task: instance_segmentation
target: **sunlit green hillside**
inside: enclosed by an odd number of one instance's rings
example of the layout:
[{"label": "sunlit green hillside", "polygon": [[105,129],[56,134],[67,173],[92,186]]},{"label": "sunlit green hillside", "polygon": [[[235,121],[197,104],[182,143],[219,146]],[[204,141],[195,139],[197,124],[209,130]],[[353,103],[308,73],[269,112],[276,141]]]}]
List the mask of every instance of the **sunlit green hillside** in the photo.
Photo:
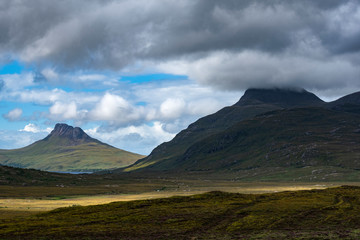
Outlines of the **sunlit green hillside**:
[{"label": "sunlit green hillside", "polygon": [[64,124],[58,124],[50,135],[44,139],[34,143],[24,148],[12,150],[0,150],[0,164],[17,167],[27,168],[31,168],[49,171],[62,171],[66,172],[71,171],[95,171],[123,167],[133,163],[144,156],[129,152],[110,146],[90,137],[79,128],[73,128]]}]

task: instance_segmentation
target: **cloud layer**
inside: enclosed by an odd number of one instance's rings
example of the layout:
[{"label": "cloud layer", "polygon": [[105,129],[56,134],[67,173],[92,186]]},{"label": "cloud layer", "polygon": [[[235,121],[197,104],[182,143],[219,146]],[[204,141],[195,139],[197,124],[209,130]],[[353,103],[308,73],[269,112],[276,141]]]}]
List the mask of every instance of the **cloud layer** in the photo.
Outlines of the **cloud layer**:
[{"label": "cloud layer", "polygon": [[[128,0],[108,1],[101,0],[55,1],[35,0],[30,2],[25,0],[0,2],[0,55],[5,59],[14,56],[26,62],[43,66],[54,66],[59,70],[80,69],[144,70],[151,66],[155,69],[161,62],[168,72],[175,68],[174,63],[183,63],[182,73],[189,73],[194,80],[224,89],[242,89],[254,86],[277,86],[296,85],[315,89],[346,88],[353,84],[358,88],[359,71],[356,69],[360,62],[359,52],[360,22],[360,3],[356,0],[335,1],[335,0],[304,1],[288,0],[266,1],[267,0],[240,1],[186,0],[182,1],[168,0],[146,0],[132,1]],[[46,78],[55,79],[59,77],[50,69],[44,67],[43,74]],[[335,69],[340,69],[334,76]],[[341,78],[343,74],[346,81]]]}]

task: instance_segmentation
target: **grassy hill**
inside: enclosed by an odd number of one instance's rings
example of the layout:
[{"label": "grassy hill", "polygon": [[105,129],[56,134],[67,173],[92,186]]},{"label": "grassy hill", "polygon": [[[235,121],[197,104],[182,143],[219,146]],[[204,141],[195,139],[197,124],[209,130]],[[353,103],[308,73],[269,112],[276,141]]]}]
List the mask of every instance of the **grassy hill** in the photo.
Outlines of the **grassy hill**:
[{"label": "grassy hill", "polygon": [[160,199],[125,202],[116,202],[108,204],[84,207],[78,206],[58,209],[31,217],[9,221],[5,220],[0,221],[0,239],[360,239],[360,187],[343,186],[338,188],[254,195],[219,192],[214,192],[186,197],[175,197]]},{"label": "grassy hill", "polygon": [[141,155],[125,151],[108,145],[90,137],[79,128],[74,128],[65,124],[57,124],[51,134],[44,139],[36,142],[24,148],[11,150],[0,150],[0,164],[17,167],[38,169],[48,171],[81,172],[95,171],[123,167],[131,164],[143,156]]}]

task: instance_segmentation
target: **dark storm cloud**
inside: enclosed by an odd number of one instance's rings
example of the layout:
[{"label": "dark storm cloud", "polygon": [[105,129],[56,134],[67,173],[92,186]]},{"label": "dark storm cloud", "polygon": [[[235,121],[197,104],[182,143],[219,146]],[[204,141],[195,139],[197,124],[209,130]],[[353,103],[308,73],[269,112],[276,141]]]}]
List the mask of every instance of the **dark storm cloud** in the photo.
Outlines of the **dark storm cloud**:
[{"label": "dark storm cloud", "polygon": [[[142,61],[155,63],[161,63],[178,60],[199,66],[198,71],[205,71],[202,75],[194,72],[190,67],[187,71],[201,82],[226,89],[237,89],[260,85],[280,85],[307,84],[316,88],[332,87],[340,83],[334,80],[329,81],[324,78],[331,75],[334,67],[340,67],[339,72],[344,72],[346,78],[359,77],[356,68],[359,62],[360,12],[360,2],[355,0],[302,0],[246,0],[242,1],[234,0],[221,1],[209,0],[185,1],[166,0],[156,1],[142,0],[136,1],[66,0],[60,1],[38,0],[28,1],[0,1],[0,55],[18,56],[23,61],[42,64],[50,63],[58,69],[107,69],[120,70]],[[310,64],[322,63],[318,71]],[[220,73],[228,78],[222,78],[214,69],[228,73]],[[246,54],[251,56],[251,62],[247,61]],[[283,71],[283,67],[296,69]],[[211,69],[207,66],[218,63]],[[229,62],[228,66],[223,66],[223,62]],[[251,72],[260,70],[261,74]],[[266,63],[270,59],[274,63]],[[226,59],[221,59],[227,53]],[[351,84],[350,79],[346,84]]]}]

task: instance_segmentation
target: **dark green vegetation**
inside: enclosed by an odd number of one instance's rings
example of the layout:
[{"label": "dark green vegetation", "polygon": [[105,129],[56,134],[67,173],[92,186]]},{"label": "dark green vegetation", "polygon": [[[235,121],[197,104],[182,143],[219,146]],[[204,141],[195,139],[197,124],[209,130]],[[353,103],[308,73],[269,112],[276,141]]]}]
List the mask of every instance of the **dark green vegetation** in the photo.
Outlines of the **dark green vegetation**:
[{"label": "dark green vegetation", "polygon": [[268,90],[251,89],[246,91],[238,103],[230,107],[225,108],[214,114],[200,119],[178,134],[172,141],[165,143],[154,149],[150,155],[130,166],[120,170],[126,172],[162,172],[166,171],[181,175],[185,173],[208,174],[231,175],[234,179],[256,181],[360,181],[360,93],[351,94],[331,103],[326,103],[322,101],[313,94],[304,91],[272,89]]},{"label": "dark green vegetation", "polygon": [[[54,186],[61,183],[69,183],[75,181],[79,178],[70,174],[64,174],[47,172],[31,169],[26,169],[10,167],[0,165],[0,186],[30,186],[28,185],[35,186]],[[80,175],[85,177],[88,175]]]},{"label": "dark green vegetation", "polygon": [[346,186],[321,190],[313,190],[255,195],[218,192],[214,192],[186,197],[174,197],[162,199],[136,201],[128,202],[115,202],[110,204],[84,207],[79,206],[59,209],[34,216],[10,221],[1,219],[0,228],[0,239],[358,239],[360,235],[360,188]]},{"label": "dark green vegetation", "polygon": [[239,123],[218,134],[213,135],[193,145],[176,161],[177,169],[201,170],[230,168],[234,170],[264,167],[295,167],[300,168],[308,166],[334,166],[352,169],[358,169],[360,165],[360,121],[359,115],[328,110],[320,108],[296,108],[296,109],[273,111]]},{"label": "dark green vegetation", "polygon": [[143,156],[115,148],[90,137],[80,128],[74,128],[65,124],[57,124],[52,132],[44,139],[36,142],[24,148],[12,150],[0,150],[0,164],[16,167],[31,168],[49,171],[80,172],[89,172],[123,167],[133,163]]},{"label": "dark green vegetation", "polygon": [[126,177],[128,176],[110,175],[80,174],[64,174],[40,171],[40,170],[16,168],[4,166],[0,166],[0,198],[11,198],[15,197],[26,198],[44,198],[56,196],[94,195],[103,194],[134,194],[155,191],[159,189],[179,189],[178,184],[171,179],[159,179],[154,176],[150,178],[140,178],[136,176]]}]

